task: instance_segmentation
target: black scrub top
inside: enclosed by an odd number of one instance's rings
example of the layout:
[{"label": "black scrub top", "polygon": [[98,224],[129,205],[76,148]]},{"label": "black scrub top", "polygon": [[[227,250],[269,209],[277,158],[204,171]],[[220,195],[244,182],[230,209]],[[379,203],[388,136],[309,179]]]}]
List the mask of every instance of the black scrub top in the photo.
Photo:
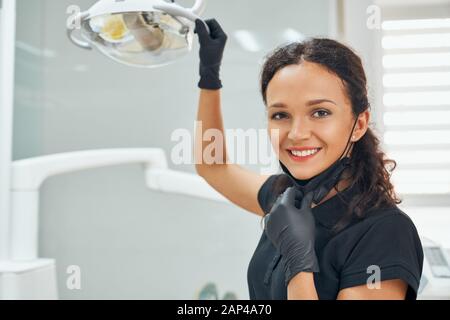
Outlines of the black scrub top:
[{"label": "black scrub top", "polygon": [[[367,284],[368,278],[374,275],[374,271],[368,266],[375,265],[380,267],[379,280],[402,279],[408,284],[406,299],[416,299],[423,266],[423,255],[422,246],[416,229],[410,218],[396,206],[375,210],[367,217],[359,220],[353,219],[339,233],[332,233],[331,229],[347,210],[346,203],[336,195],[312,209],[316,225],[316,233],[315,250],[319,262],[320,272],[314,274],[314,281],[319,299],[336,299],[339,291],[345,288]],[[263,230],[261,237],[249,264],[247,275],[250,299],[279,300],[287,300],[287,287],[285,283],[284,261]],[[258,192],[258,200],[265,213],[269,212],[271,205],[278,196],[273,189],[274,182],[285,174],[277,174],[269,177]],[[357,190],[356,184],[337,193],[348,203]]]}]

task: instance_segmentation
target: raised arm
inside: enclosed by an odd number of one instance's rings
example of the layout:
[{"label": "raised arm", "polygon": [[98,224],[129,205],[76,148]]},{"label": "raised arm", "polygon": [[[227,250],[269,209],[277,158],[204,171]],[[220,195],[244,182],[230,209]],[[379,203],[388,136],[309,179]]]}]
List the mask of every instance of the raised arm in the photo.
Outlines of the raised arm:
[{"label": "raised arm", "polygon": [[[196,32],[199,38],[200,46],[200,80],[198,84],[200,90],[194,151],[196,163],[196,171],[201,176],[216,190],[233,203],[246,210],[259,215],[263,215],[263,211],[258,203],[257,196],[259,189],[269,176],[255,173],[235,164],[229,163],[226,151],[225,135],[222,118],[220,90],[222,86],[219,76],[220,65],[227,37],[216,20],[206,20],[211,33],[207,32],[202,21],[196,20]],[[222,145],[222,148],[216,148],[214,153],[210,153],[207,147],[213,142],[203,138],[209,129],[213,129],[216,137],[218,133],[222,136],[220,143],[214,141],[216,147]]]}]

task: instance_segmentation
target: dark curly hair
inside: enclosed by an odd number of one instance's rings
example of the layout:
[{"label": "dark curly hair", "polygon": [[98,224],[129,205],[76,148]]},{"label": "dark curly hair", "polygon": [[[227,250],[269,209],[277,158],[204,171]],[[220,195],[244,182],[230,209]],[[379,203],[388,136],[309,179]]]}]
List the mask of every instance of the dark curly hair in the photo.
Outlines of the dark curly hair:
[{"label": "dark curly hair", "polygon": [[[371,108],[368,99],[366,77],[360,57],[349,47],[335,40],[324,38],[309,38],[302,42],[294,42],[277,48],[267,56],[263,65],[260,77],[260,88],[264,104],[267,105],[266,96],[267,86],[277,71],[288,65],[299,64],[305,61],[319,64],[337,76],[342,80],[347,95],[351,103],[354,120],[364,111]],[[350,171],[351,187],[357,184],[359,193],[348,202],[348,210],[333,228],[335,232],[342,230],[353,218],[362,219],[379,208],[392,207],[402,202],[395,193],[394,188],[390,181],[391,174],[397,165],[395,160],[387,159],[385,154],[381,149],[379,140],[370,127],[363,136],[355,143],[352,150]],[[275,184],[275,194],[282,193],[289,184],[290,179],[279,179]]]}]

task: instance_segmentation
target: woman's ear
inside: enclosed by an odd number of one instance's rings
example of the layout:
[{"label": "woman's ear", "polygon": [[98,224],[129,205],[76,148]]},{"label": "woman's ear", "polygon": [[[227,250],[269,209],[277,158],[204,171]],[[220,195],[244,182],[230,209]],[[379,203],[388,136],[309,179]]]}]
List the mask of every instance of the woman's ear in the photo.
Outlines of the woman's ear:
[{"label": "woman's ear", "polygon": [[370,114],[369,110],[365,110],[365,111],[361,113],[358,117],[356,126],[352,136],[351,141],[354,142],[358,141],[365,133],[367,131],[370,118]]}]

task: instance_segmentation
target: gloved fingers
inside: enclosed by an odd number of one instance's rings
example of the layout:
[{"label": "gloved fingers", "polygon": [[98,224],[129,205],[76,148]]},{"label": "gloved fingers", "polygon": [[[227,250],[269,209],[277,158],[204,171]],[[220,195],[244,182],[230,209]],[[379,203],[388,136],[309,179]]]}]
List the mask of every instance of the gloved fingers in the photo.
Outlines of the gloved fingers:
[{"label": "gloved fingers", "polygon": [[300,209],[301,207],[302,200],[304,196],[304,195],[303,191],[298,188],[294,188],[296,189],[296,193],[295,197],[294,204],[297,209]]},{"label": "gloved fingers", "polygon": [[308,192],[303,198],[301,204],[301,210],[311,209],[311,205],[313,201],[314,196],[314,192]]},{"label": "gloved fingers", "polygon": [[298,199],[302,199],[304,196],[304,191],[298,188],[294,188],[296,189],[296,198]]},{"label": "gloved fingers", "polygon": [[292,186],[293,187],[288,187],[283,194],[281,199],[281,203],[287,206],[294,206],[297,193],[297,192],[296,188]]},{"label": "gloved fingers", "polygon": [[210,34],[213,39],[217,39],[219,38],[227,40],[227,36],[220,25],[217,21],[217,20],[213,18],[214,19],[209,19],[205,20],[205,24],[206,22],[210,29]]},{"label": "gloved fingers", "polygon": [[280,203],[282,198],[282,194],[280,194],[275,201],[271,207],[270,212],[265,216],[267,216],[272,212],[278,207]]},{"label": "gloved fingers", "polygon": [[209,38],[209,34],[204,23],[201,19],[196,19],[195,22],[195,26],[194,33],[197,33],[198,35],[200,44],[203,44],[205,40]]}]

